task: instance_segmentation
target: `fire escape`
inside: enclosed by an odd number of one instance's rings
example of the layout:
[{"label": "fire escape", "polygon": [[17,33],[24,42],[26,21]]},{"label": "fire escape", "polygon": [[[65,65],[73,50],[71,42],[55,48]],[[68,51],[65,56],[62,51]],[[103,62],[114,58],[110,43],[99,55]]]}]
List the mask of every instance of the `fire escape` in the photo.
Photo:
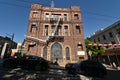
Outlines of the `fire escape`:
[{"label": "fire escape", "polygon": [[[54,26],[54,30],[53,30],[52,34],[47,36],[46,39],[43,39],[30,36],[26,35],[26,38],[34,40],[35,42],[29,44],[32,45],[36,45],[36,42],[38,42],[42,44],[46,44],[45,45],[47,44],[48,46],[49,42],[58,41],[63,41],[64,37],[62,34],[62,31],[61,34],[58,32],[59,28],[57,27],[61,26],[62,22],[63,24],[63,20],[60,15],[59,17],[58,14],[55,14],[54,11],[54,4],[52,0],[51,1],[51,5],[50,10],[51,14],[50,21],[49,21],[52,27],[53,26]],[[56,16],[58,17],[56,19],[55,15]]]}]

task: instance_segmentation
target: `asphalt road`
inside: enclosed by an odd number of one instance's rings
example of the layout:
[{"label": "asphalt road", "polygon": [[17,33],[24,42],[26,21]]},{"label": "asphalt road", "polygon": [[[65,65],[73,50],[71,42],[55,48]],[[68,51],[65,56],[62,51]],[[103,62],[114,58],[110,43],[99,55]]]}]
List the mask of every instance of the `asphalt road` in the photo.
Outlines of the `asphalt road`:
[{"label": "asphalt road", "polygon": [[52,69],[49,71],[44,72],[31,70],[23,70],[19,68],[14,69],[4,68],[1,66],[0,67],[0,80],[120,80],[120,69],[119,71],[117,70],[108,70],[108,75],[104,78],[103,79],[95,78],[88,77],[81,75],[75,75],[67,74],[65,71],[61,70],[56,70]]},{"label": "asphalt road", "polygon": [[37,71],[31,70],[23,70],[19,68],[14,69],[2,68],[1,67],[0,74],[0,80],[80,80],[80,76],[75,76],[68,74],[65,73],[59,70],[52,70],[44,72]]}]

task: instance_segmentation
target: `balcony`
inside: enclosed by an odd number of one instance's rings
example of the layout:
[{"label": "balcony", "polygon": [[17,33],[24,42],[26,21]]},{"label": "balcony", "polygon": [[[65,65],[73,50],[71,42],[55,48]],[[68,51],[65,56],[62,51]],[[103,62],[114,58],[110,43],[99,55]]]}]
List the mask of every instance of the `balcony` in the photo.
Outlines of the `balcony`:
[{"label": "balcony", "polygon": [[50,36],[49,35],[50,41],[54,42],[52,41],[58,41],[63,42],[64,38],[64,36],[56,35],[54,36]]},{"label": "balcony", "polygon": [[63,18],[61,18],[60,17],[60,22],[59,19],[59,18],[50,18],[50,22],[51,24],[56,23],[57,23],[59,20],[59,23],[59,24],[63,24]]}]

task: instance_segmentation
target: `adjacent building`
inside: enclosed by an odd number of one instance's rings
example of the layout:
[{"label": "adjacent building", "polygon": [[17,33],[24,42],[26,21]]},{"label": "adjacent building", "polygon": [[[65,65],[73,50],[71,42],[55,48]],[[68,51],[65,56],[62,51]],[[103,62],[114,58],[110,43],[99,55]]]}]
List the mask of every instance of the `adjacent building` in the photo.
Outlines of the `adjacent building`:
[{"label": "adjacent building", "polygon": [[114,68],[116,64],[116,68],[118,66],[120,66],[120,21],[118,21],[109,26],[104,29],[102,29],[96,32],[91,36],[87,39],[90,39],[92,41],[101,43],[101,46],[107,47],[106,48],[103,59],[104,62],[113,66]]},{"label": "adjacent building", "polygon": [[80,8],[79,6],[72,6],[68,8],[65,8],[49,7],[38,4],[33,4],[32,6],[31,4],[30,14],[29,16],[28,27],[26,35],[25,43],[25,47],[24,49],[26,54],[40,56],[46,59],[54,62],[57,59],[59,64],[64,64],[68,62],[75,62],[80,60],[87,59],[86,50],[84,42],[84,35],[82,21],[81,13]]},{"label": "adjacent building", "polygon": [[96,32],[91,36],[89,38],[91,41],[98,42],[102,44],[120,44],[120,21],[118,21],[113,24],[109,26],[104,29],[102,29]]},{"label": "adjacent building", "polygon": [[17,43],[14,41],[10,39],[12,38],[0,36],[0,57],[3,50],[3,46],[4,46],[6,42],[7,44],[7,45],[4,52],[5,52],[4,55],[10,55],[11,53],[10,54],[11,49],[15,49],[17,47]]}]

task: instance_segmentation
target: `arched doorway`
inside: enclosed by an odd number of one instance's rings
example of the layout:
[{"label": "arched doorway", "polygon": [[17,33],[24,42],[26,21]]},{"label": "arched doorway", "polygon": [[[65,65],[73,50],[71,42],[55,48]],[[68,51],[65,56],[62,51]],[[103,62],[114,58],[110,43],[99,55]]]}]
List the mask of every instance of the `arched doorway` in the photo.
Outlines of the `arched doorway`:
[{"label": "arched doorway", "polygon": [[58,43],[57,42],[53,44],[51,48],[51,61],[54,61],[52,62],[56,61],[57,58],[59,63],[60,60],[61,62],[63,58],[62,55],[62,46]]}]

